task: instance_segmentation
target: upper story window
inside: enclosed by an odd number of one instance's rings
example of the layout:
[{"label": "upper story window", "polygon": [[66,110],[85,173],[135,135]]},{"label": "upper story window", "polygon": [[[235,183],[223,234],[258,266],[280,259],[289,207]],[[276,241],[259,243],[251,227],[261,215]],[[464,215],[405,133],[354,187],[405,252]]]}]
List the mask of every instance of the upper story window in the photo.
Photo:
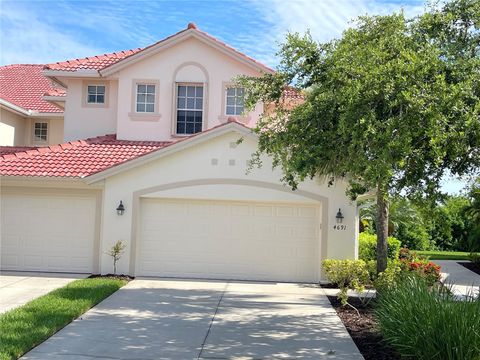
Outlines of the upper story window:
[{"label": "upper story window", "polygon": [[228,115],[238,116],[243,114],[244,108],[244,89],[242,88],[231,87],[227,87],[226,92],[226,105],[225,114]]},{"label": "upper story window", "polygon": [[88,85],[87,88],[87,103],[90,104],[104,104],[105,102],[105,89],[106,89],[105,85]]},{"label": "upper story window", "polygon": [[176,134],[185,135],[193,134],[202,131],[203,121],[203,111],[204,89],[202,84],[177,84],[177,101],[176,124]]},{"label": "upper story window", "polygon": [[137,89],[136,102],[136,113],[154,113],[155,111],[156,87],[156,85],[152,84],[137,84],[136,91]]},{"label": "upper story window", "polygon": [[48,138],[48,123],[44,122],[35,122],[34,125],[34,141],[37,142],[46,142]]}]

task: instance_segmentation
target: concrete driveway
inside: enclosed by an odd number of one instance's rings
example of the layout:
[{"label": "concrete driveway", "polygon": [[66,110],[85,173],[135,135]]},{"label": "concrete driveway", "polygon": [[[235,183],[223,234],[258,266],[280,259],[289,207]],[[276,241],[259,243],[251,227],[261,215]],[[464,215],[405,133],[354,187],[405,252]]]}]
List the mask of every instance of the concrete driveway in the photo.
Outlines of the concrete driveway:
[{"label": "concrete driveway", "polygon": [[0,314],[22,305],[57,288],[64,286],[70,282],[82,278],[86,278],[90,274],[52,273],[28,272],[6,271],[0,271]]},{"label": "concrete driveway", "polygon": [[150,359],[363,359],[322,290],[315,285],[206,281],[177,281],[157,279],[136,279],[26,355],[24,359]]}]

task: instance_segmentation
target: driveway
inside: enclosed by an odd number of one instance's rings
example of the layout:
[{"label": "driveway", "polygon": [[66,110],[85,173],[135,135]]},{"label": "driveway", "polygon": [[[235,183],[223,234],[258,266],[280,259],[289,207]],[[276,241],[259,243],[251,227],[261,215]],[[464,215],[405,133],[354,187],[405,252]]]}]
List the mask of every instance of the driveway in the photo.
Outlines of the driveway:
[{"label": "driveway", "polygon": [[315,285],[237,282],[147,279],[136,279],[49,339],[25,355],[23,359],[146,359],[354,359],[363,359],[322,290]]},{"label": "driveway", "polygon": [[88,274],[42,273],[34,272],[0,271],[0,314],[22,305],[57,288],[61,287],[77,279],[89,277]]}]

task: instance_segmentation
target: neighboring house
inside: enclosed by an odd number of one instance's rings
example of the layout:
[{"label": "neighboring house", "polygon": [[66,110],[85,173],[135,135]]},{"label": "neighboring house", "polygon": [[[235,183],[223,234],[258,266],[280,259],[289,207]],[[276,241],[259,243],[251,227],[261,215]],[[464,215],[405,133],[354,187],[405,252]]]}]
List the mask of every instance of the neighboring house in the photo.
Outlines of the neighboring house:
[{"label": "neighboring house", "polygon": [[17,65],[0,66],[0,146],[45,146],[59,143],[63,141],[63,106],[65,99],[65,90],[57,85],[42,74],[44,65]]},{"label": "neighboring house", "polygon": [[[126,241],[127,249],[119,264],[119,272],[133,275],[314,282],[321,279],[321,260],[325,258],[356,258],[357,220],[356,205],[345,196],[346,183],[338,182],[331,186],[321,179],[306,180],[295,192],[281,183],[282,171],[272,169],[270,159],[263,157],[263,167],[247,173],[248,163],[257,146],[257,137],[251,131],[263,110],[261,103],[251,113],[243,113],[243,89],[232,87],[232,79],[239,74],[256,76],[273,70],[242,54],[189,24],[188,28],[155,44],[144,48],[47,65],[42,74],[66,90],[63,144],[0,156],[1,192],[1,269],[108,273],[112,271],[112,262],[106,252],[118,240]],[[288,88],[285,96],[293,103],[300,101],[302,96]],[[340,208],[344,218],[340,224],[336,216]]]}]

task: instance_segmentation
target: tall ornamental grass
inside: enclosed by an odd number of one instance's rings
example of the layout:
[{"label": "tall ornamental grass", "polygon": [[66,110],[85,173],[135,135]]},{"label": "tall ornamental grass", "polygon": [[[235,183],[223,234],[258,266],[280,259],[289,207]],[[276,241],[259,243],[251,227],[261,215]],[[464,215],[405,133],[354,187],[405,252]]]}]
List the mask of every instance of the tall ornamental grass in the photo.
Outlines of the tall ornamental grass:
[{"label": "tall ornamental grass", "polygon": [[440,288],[430,288],[426,285],[425,281],[417,276],[409,276],[398,283],[398,285],[381,293],[375,310],[381,332],[387,341],[397,349],[403,356],[417,359],[460,360],[480,360],[480,298],[461,301],[455,300],[449,292]]}]

